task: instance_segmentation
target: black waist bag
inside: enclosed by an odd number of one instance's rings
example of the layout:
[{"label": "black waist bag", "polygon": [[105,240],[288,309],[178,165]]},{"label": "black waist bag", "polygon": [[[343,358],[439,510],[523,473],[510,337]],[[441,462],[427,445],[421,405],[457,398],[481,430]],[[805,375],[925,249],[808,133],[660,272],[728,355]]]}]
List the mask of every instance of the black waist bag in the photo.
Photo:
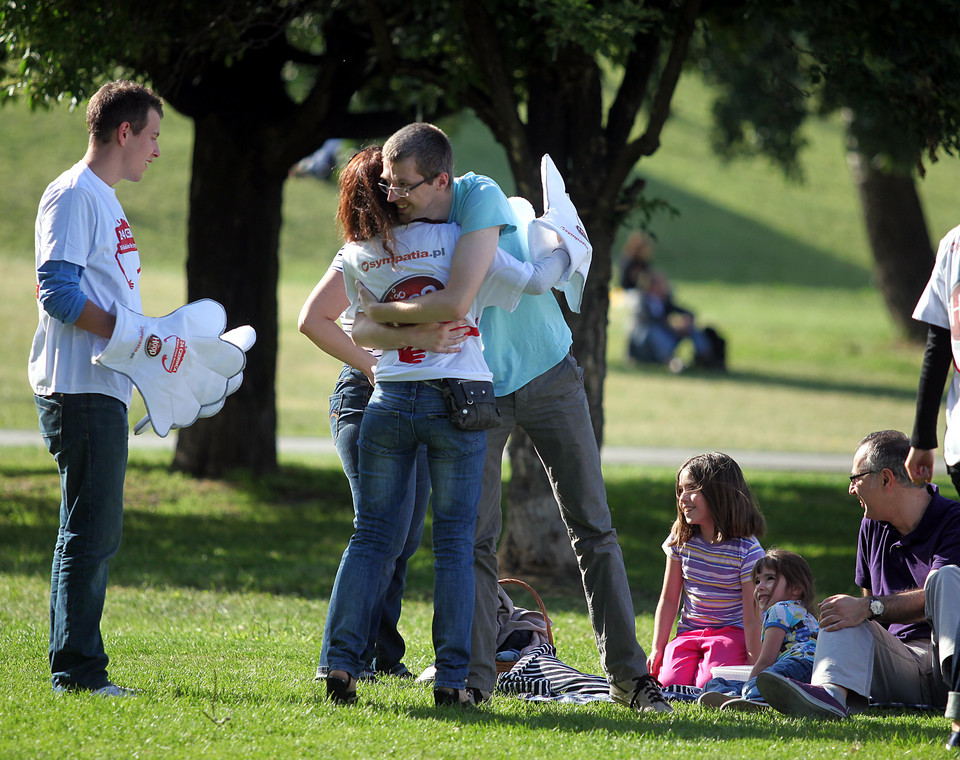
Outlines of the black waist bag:
[{"label": "black waist bag", "polygon": [[442,381],[442,388],[450,413],[452,423],[459,429],[471,431],[479,431],[499,426],[501,422],[501,414],[495,403],[494,387],[491,381],[469,381],[451,378],[447,378]]}]

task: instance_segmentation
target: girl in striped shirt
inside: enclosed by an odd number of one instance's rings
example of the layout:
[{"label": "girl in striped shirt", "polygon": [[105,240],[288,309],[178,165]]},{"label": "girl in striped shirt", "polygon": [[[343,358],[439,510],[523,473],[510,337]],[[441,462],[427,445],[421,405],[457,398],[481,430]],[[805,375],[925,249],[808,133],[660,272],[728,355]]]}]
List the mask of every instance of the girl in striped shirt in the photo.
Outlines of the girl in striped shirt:
[{"label": "girl in striped shirt", "polygon": [[[712,668],[725,665],[753,664],[760,651],[760,627],[754,611],[752,568],[765,555],[759,540],[765,532],[765,521],[737,463],[725,453],[712,453],[693,456],[680,467],[676,478],[677,517],[663,546],[666,557],[666,569],[655,618],[653,647],[648,660],[648,669],[664,686],[685,685],[703,687],[712,675]],[[680,614],[676,637],[669,641],[678,610]]]}]

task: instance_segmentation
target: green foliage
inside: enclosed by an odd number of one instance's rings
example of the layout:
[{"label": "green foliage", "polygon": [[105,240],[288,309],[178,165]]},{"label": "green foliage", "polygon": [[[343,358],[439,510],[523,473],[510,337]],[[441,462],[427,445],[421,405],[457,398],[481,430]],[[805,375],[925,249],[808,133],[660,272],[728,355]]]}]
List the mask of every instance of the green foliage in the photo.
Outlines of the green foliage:
[{"label": "green foliage", "polygon": [[926,158],[934,162],[940,150],[952,155],[960,143],[960,86],[954,73],[960,65],[960,44],[955,35],[936,32],[960,24],[960,7],[951,0],[917,3],[894,0],[791,0],[777,3],[749,1],[740,13],[724,8],[717,13],[700,54],[707,78],[725,85],[716,107],[717,144],[723,155],[762,154],[797,175],[797,154],[804,144],[796,136],[805,115],[844,108],[852,110],[851,129],[859,150],[869,156],[880,154],[891,168],[910,171]]},{"label": "green foliage", "polygon": [[624,64],[628,55],[634,50],[637,34],[656,34],[664,22],[665,13],[661,8],[642,3],[607,2],[603,0],[522,0],[514,5],[524,16],[529,15],[533,26],[545,30],[542,39],[537,41],[546,44],[554,59],[561,49],[570,44],[580,45],[591,55],[607,58],[620,65]]},{"label": "green foliage", "polygon": [[711,135],[711,146],[723,160],[760,155],[766,156],[792,178],[803,177],[799,156],[806,143],[799,129],[811,110],[809,85],[802,72],[800,51],[793,44],[785,44],[784,35],[771,25],[763,25],[746,33],[740,24],[711,28],[701,40],[702,47],[693,57],[705,80],[713,85],[716,96],[712,111],[714,129]]},{"label": "green foliage", "polygon": [[73,107],[91,95],[107,75],[113,73],[114,60],[108,40],[118,37],[116,29],[125,27],[124,20],[99,3],[55,3],[45,0],[13,1],[0,5],[0,41],[9,62],[0,93],[0,104],[14,97],[24,97],[32,108],[66,100]]}]

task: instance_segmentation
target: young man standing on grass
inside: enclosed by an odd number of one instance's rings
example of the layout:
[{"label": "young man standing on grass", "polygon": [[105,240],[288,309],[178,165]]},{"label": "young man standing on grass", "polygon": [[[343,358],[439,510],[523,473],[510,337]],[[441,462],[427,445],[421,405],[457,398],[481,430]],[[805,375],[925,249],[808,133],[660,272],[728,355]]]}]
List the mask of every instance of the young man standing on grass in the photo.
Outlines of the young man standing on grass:
[{"label": "young man standing on grass", "polygon": [[887,430],[869,434],[860,443],[853,460],[849,491],[857,497],[863,510],[857,549],[856,581],[863,591],[863,596],[833,595],[820,604],[820,630],[817,640],[811,683],[802,683],[768,671],[759,675],[756,685],[770,706],[785,714],[838,720],[864,708],[871,702],[946,706],[945,715],[953,721],[947,747],[960,747],[960,666],[955,653],[960,627],[960,503],[941,496],[936,486],[912,483],[904,464],[910,445],[908,437],[897,431]]},{"label": "young man standing on grass", "polygon": [[[671,710],[646,668],[646,656],[636,637],[635,617],[623,559],[606,500],[599,450],[595,439],[580,368],[571,352],[572,336],[552,292],[541,295],[524,295],[515,312],[487,308],[480,323],[485,359],[494,375],[495,391],[503,423],[487,431],[487,448],[474,545],[475,605],[468,687],[475,701],[483,701],[494,691],[498,596],[497,544],[501,530],[502,451],[511,432],[518,426],[528,434],[544,464],[576,554],[596,640],[613,699],[639,712]],[[472,173],[453,178],[453,151],[445,134],[432,124],[416,123],[398,130],[384,145],[383,187],[389,201],[396,204],[401,224],[418,219],[458,223],[462,228],[447,289],[401,303],[380,304],[388,313],[366,315],[376,322],[418,322],[456,319],[458,309],[472,302],[474,294],[458,287],[476,261],[489,261],[498,245],[520,260],[530,260],[522,234],[517,233],[517,220],[506,196],[493,180]],[[354,338],[368,346],[364,339],[383,341],[383,336],[362,335],[360,319],[354,326]]]},{"label": "young man standing on grass", "polygon": [[158,139],[164,104],[151,90],[132,82],[118,81],[103,86],[90,100],[86,113],[89,141],[85,157],[51,183],[41,198],[36,224],[36,255],[39,320],[29,359],[29,378],[35,394],[41,433],[59,468],[61,488],[60,527],[52,561],[49,654],[53,687],[56,692],[89,691],[102,696],[128,696],[133,692],[110,683],[100,626],[110,561],[119,548],[122,527],[123,489],[127,458],[128,410],[134,385],[128,377],[91,361],[113,335],[118,307],[141,313],[140,262],[136,242],[113,187],[121,180],[139,182],[150,163],[159,156]]}]

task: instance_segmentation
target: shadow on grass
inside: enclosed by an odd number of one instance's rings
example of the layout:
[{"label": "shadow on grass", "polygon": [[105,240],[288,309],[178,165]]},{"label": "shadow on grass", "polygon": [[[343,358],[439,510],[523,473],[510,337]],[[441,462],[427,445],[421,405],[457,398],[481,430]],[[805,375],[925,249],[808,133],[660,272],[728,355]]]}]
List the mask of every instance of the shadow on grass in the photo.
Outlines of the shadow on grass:
[{"label": "shadow on grass", "polygon": [[770,373],[732,371],[724,377],[730,381],[741,384],[767,387],[773,385],[792,389],[834,393],[842,393],[870,398],[884,397],[901,400],[913,400],[916,396],[916,389],[900,388],[869,383],[851,382],[839,382]]},{"label": "shadow on grass", "polygon": [[[873,399],[878,398],[912,401],[916,396],[916,390],[912,388],[904,388],[867,382],[840,382],[828,379],[799,377],[794,375],[753,371],[741,371],[734,369],[721,373],[716,371],[691,367],[681,375],[679,379],[693,379],[714,380],[733,383],[746,387],[752,386],[765,389],[776,387],[793,390],[848,394],[852,396],[860,396]],[[626,374],[642,374],[657,377],[670,375],[669,370],[666,366],[657,364],[636,364],[622,358],[608,360],[608,371],[614,371]]]},{"label": "shadow on grass", "polygon": [[[222,481],[195,480],[169,471],[165,465],[132,460],[128,469],[123,546],[111,565],[111,583],[139,587],[157,586],[295,595],[316,599],[328,599],[342,552],[351,536],[353,515],[348,484],[340,469],[285,465],[277,475],[258,477],[238,473]],[[801,552],[812,565],[822,595],[851,589],[859,513],[856,504],[831,478],[770,473],[752,484],[769,524],[764,546],[780,546]],[[660,590],[665,558],[661,546],[675,515],[673,474],[613,471],[607,478],[608,496],[639,613],[652,613]],[[0,510],[0,573],[47,577],[57,529],[58,484],[52,468],[0,468],[3,486]],[[428,526],[423,545],[409,566],[407,597],[427,600],[432,594],[432,559]],[[551,614],[584,610],[584,600],[578,582],[562,582],[538,588]]]},{"label": "shadow on grass", "polygon": [[[130,460],[126,480],[124,530],[121,550],[111,564],[111,583],[134,586],[170,586],[299,595],[318,598],[328,597],[340,558],[352,531],[353,514],[349,487],[341,470],[286,466],[278,474],[260,477],[239,473],[220,481],[195,480],[171,471],[164,465]],[[47,576],[58,527],[59,491],[55,468],[0,470],[5,490],[0,515],[0,572]]]},{"label": "shadow on grass", "polygon": [[456,725],[469,724],[482,725],[498,729],[511,726],[537,732],[549,732],[553,735],[568,733],[599,732],[621,735],[626,731],[642,734],[644,742],[733,742],[741,752],[744,739],[767,742],[771,740],[840,743],[844,746],[862,745],[866,743],[895,746],[939,745],[948,733],[947,727],[932,722],[928,725],[917,722],[917,713],[906,711],[895,716],[872,712],[839,722],[791,718],[771,712],[751,716],[702,708],[695,704],[676,705],[672,715],[638,716],[623,708],[614,707],[600,716],[594,711],[579,713],[570,711],[558,712],[550,705],[528,703],[519,714],[507,714],[480,709],[475,711],[413,707],[401,712],[407,717],[426,720],[446,720]]},{"label": "shadow on grass", "polygon": [[664,199],[681,213],[673,220],[659,219],[656,228],[658,234],[657,257],[673,279],[695,282],[726,283],[736,285],[764,285],[787,284],[792,286],[858,289],[871,286],[869,268],[840,260],[823,250],[782,234],[768,226],[725,209],[661,180],[649,178],[646,195]]}]

